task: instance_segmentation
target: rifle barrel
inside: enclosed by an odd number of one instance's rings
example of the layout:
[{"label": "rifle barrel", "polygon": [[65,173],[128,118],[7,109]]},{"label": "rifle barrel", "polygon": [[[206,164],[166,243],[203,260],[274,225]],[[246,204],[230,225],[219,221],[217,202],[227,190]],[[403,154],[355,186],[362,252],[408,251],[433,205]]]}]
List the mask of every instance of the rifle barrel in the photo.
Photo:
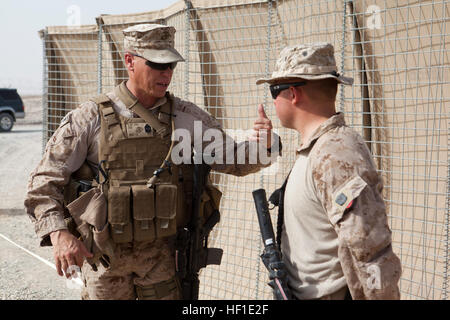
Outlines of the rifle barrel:
[{"label": "rifle barrel", "polygon": [[258,189],[252,192],[254,200],[259,223],[261,231],[264,244],[266,246],[274,244],[275,235],[274,234],[272,222],[270,216],[266,194],[265,189]]}]

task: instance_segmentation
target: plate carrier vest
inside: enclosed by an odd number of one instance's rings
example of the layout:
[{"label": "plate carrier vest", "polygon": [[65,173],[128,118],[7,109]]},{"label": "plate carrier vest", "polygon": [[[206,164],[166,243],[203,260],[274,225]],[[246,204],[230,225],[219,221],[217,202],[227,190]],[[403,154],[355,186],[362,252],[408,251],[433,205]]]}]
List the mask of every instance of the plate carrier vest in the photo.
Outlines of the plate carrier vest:
[{"label": "plate carrier vest", "polygon": [[[183,226],[188,223],[192,205],[193,165],[174,165],[169,161],[172,144],[171,136],[174,129],[173,112],[173,97],[167,94],[167,102],[159,108],[156,116],[148,110],[144,110],[146,119],[138,118],[125,118],[114,111],[111,100],[104,94],[94,99],[98,106],[101,119],[99,154],[99,182],[102,186],[108,205],[108,221],[110,225],[111,237],[115,243],[125,243],[135,241],[149,241],[174,235],[178,227]],[[153,181],[151,187],[146,186],[150,176]],[[153,119],[152,126],[147,121],[148,116]]]}]

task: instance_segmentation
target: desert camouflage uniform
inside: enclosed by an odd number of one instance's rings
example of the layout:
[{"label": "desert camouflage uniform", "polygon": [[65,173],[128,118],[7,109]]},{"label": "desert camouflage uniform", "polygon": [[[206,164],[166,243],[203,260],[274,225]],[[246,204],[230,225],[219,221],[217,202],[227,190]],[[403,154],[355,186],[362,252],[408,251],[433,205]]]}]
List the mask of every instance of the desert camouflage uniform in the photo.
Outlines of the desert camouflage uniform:
[{"label": "desert camouflage uniform", "polygon": [[[284,221],[281,240],[281,246],[283,257],[289,276],[289,283],[295,296],[300,299],[344,299],[347,285],[353,299],[399,299],[398,283],[401,273],[401,266],[398,257],[393,253],[391,243],[391,232],[388,226],[385,207],[382,197],[382,181],[378,174],[370,153],[361,136],[346,126],[343,115],[338,114],[324,121],[303,144],[297,153],[298,157],[287,182],[284,200]],[[311,80],[335,79],[339,85],[352,85],[354,80],[338,73],[334,53],[334,46],[328,43],[312,43],[288,46],[281,51],[274,70],[271,77],[257,79],[257,84],[268,83],[272,85]],[[311,104],[306,111],[313,114],[315,106]],[[329,111],[334,110],[334,106],[329,105]]]},{"label": "desert camouflage uniform", "polygon": [[[25,202],[28,214],[35,226],[35,230],[41,241],[41,245],[51,245],[49,236],[51,232],[67,228],[63,215],[63,188],[69,181],[71,174],[80,168],[86,159],[93,167],[97,167],[98,159],[100,121],[98,106],[90,100],[67,114],[62,121],[59,127],[47,143],[43,158],[31,175],[28,185],[28,190]],[[175,273],[174,250],[170,239],[160,239],[150,243],[119,244],[116,248],[116,259],[109,270],[100,265],[95,273],[85,260],[82,270],[86,286],[82,298],[99,299],[133,299],[137,297],[133,285],[140,286],[146,286],[173,278]],[[175,129],[184,128],[194,137],[194,121],[202,121],[204,131],[210,128],[217,129],[224,135],[221,125],[209,114],[194,104],[175,97],[174,102]],[[248,156],[251,142],[246,141],[238,144],[234,143],[230,147],[237,153],[238,148],[244,146],[247,158],[245,164],[212,164],[211,169],[240,176],[255,172],[270,164],[249,164]],[[114,90],[106,95],[112,100],[114,110],[124,117],[134,117],[133,113],[124,104]],[[158,100],[152,109],[162,105],[167,101],[165,97]],[[165,297],[171,299],[178,298],[175,292]],[[120,86],[130,94],[124,82]],[[202,142],[204,147],[211,142]],[[271,154],[276,156],[276,151]]]},{"label": "desert camouflage uniform", "polygon": [[368,149],[361,136],[345,125],[344,115],[340,113],[327,120],[318,127],[307,141],[303,143],[297,152],[302,170],[293,169],[289,177],[285,198],[285,223],[282,236],[283,257],[289,272],[291,288],[298,298],[305,299],[325,298],[347,285],[353,299],[399,299],[398,283],[401,273],[400,259],[392,252],[391,233],[387,221],[386,211],[382,196],[382,182]]}]

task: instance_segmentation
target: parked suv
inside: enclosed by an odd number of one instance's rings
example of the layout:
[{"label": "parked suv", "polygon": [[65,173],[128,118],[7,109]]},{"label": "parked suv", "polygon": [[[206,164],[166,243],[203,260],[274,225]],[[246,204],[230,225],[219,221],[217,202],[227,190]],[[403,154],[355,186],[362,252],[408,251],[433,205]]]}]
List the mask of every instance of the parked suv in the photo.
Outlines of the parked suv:
[{"label": "parked suv", "polygon": [[23,102],[16,89],[12,89],[0,88],[0,132],[6,132],[11,130],[16,119],[25,117],[25,114]]}]

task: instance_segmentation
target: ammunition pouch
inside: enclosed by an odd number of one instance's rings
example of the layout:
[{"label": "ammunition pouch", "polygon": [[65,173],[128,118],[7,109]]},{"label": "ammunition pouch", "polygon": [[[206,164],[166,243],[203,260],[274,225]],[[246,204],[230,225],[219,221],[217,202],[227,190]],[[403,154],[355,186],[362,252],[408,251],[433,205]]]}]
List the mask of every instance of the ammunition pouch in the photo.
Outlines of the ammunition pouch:
[{"label": "ammunition pouch", "polygon": [[115,243],[126,243],[134,241],[152,241],[156,239],[165,238],[175,235],[176,231],[177,197],[177,185],[166,183],[160,183],[149,189],[146,185],[139,185],[110,187],[108,191],[108,221],[111,227],[111,234],[112,238]]},{"label": "ammunition pouch", "polygon": [[108,208],[108,221],[111,227],[111,234],[112,238],[115,243],[123,243],[132,242],[133,238],[133,226],[130,220],[130,186],[120,186],[118,187],[110,187],[107,194]]},{"label": "ammunition pouch", "polygon": [[155,202],[154,189],[151,189],[144,185],[136,185],[132,186],[133,206],[133,213],[134,221],[133,225],[134,239],[137,241],[152,241],[156,238],[155,221]]},{"label": "ammunition pouch", "polygon": [[177,186],[172,184],[158,184],[155,189],[156,191],[156,228],[157,238],[162,238],[170,236],[175,235],[176,231],[176,225],[177,203]]}]

